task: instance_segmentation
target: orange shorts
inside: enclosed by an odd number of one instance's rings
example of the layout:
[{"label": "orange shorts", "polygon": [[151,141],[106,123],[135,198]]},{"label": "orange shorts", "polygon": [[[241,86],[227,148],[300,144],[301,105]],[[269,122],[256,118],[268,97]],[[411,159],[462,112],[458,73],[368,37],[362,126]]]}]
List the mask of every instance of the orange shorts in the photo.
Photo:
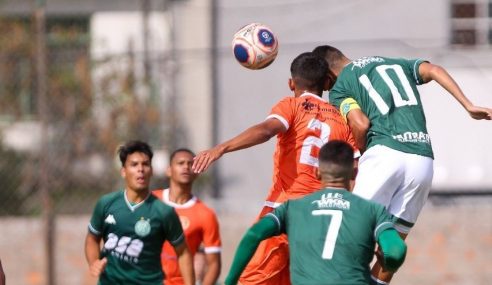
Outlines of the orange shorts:
[{"label": "orange shorts", "polygon": [[287,235],[283,234],[278,236],[272,237],[261,242],[252,258],[244,270],[239,280],[242,285],[290,285],[289,256]]}]

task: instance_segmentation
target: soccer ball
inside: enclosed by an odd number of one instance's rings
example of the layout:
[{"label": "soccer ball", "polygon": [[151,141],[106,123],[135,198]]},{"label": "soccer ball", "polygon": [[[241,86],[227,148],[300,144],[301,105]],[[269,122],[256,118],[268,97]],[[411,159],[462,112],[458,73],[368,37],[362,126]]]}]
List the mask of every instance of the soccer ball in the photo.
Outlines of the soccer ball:
[{"label": "soccer ball", "polygon": [[278,48],[278,41],[271,29],[264,25],[259,23],[252,23],[245,26],[238,30],[233,37],[232,46],[233,53],[237,61],[243,66],[250,69],[261,69],[266,67],[272,63],[277,56]]}]

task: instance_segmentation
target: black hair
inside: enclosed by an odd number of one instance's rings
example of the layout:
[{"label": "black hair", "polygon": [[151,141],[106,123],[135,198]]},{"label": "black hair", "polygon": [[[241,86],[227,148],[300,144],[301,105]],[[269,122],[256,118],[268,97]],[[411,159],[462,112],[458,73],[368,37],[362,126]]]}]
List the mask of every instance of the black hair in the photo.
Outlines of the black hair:
[{"label": "black hair", "polygon": [[186,152],[190,154],[194,157],[195,155],[195,153],[189,149],[187,148],[180,148],[175,150],[170,154],[169,159],[169,164],[171,164],[173,160],[177,153],[182,152]]},{"label": "black hair", "polygon": [[353,170],[354,164],[354,152],[353,148],[349,144],[344,141],[336,140],[332,140],[321,147],[319,154],[319,167],[322,174],[327,176],[340,178],[341,177],[349,178]]},{"label": "black hair", "polygon": [[327,78],[328,66],[325,60],[321,57],[317,56],[311,52],[306,52],[299,55],[292,61],[290,69],[292,78],[296,84],[298,88],[303,88],[310,91],[315,91],[320,94],[321,94],[324,88],[325,82]]},{"label": "black hair", "polygon": [[138,152],[146,154],[149,158],[150,161],[152,161],[153,153],[152,148],[145,142],[137,140],[133,140],[128,142],[118,148],[118,153],[122,166],[124,166],[128,156],[131,154]]},{"label": "black hair", "polygon": [[337,65],[345,56],[340,50],[332,46],[326,45],[320,45],[322,46],[318,46],[311,52],[314,54],[326,60],[328,64],[328,68],[333,71],[333,67]]}]

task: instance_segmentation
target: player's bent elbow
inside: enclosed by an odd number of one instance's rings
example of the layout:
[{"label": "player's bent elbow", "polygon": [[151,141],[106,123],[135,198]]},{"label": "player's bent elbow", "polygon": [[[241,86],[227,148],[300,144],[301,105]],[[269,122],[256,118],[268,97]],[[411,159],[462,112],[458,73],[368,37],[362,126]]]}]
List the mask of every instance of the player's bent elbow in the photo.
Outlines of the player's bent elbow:
[{"label": "player's bent elbow", "polygon": [[387,251],[388,252],[383,252],[384,256],[384,265],[385,269],[389,271],[394,272],[402,265],[405,260],[405,257],[407,253],[407,246],[403,243],[403,244],[398,246],[394,246]]},{"label": "player's bent elbow", "polygon": [[379,236],[378,241],[382,255],[383,259],[383,266],[387,271],[395,272],[403,263],[406,257],[407,247],[405,243],[398,234],[396,230],[392,229],[388,229],[383,231]]}]

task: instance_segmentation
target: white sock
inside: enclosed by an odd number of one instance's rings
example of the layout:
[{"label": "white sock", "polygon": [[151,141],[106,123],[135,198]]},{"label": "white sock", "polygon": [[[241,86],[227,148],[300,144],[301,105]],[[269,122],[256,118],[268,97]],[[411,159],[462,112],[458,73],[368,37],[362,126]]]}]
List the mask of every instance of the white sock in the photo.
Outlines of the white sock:
[{"label": "white sock", "polygon": [[375,284],[382,285],[387,285],[390,283],[380,280],[377,278],[371,275],[371,279],[377,283]]}]

